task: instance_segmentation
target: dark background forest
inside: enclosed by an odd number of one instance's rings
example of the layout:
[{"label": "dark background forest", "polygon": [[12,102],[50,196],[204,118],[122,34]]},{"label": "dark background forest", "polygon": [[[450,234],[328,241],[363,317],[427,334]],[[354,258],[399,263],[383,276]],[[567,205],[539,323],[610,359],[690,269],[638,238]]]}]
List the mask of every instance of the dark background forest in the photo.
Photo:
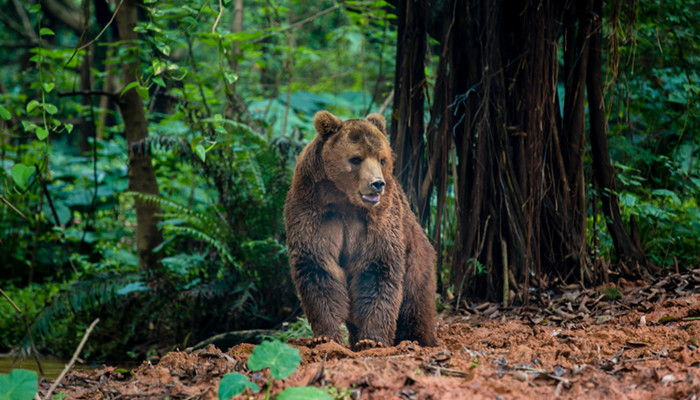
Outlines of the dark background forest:
[{"label": "dark background forest", "polygon": [[568,282],[600,288],[620,280],[646,279],[691,268],[700,264],[700,161],[698,60],[700,8],[692,2],[659,0],[639,2],[589,0],[516,2],[463,0],[351,1],[266,1],[4,0],[0,13],[0,235],[0,352],[27,355],[33,345],[46,354],[70,355],[91,320],[101,318],[83,354],[87,361],[145,359],[226,331],[304,325],[288,272],[282,211],[297,153],[315,136],[311,121],[315,112],[326,109],[345,119],[380,112],[386,116],[396,157],[395,172],[438,254],[438,308],[466,308],[478,300],[498,301],[505,307],[532,304]]}]

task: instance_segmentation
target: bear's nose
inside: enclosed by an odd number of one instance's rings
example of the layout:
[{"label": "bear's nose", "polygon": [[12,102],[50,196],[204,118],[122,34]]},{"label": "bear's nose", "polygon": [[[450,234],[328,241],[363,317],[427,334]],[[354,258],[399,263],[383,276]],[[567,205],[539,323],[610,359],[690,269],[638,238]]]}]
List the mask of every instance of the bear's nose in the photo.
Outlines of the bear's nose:
[{"label": "bear's nose", "polygon": [[378,191],[378,193],[382,191],[385,185],[385,181],[381,179],[380,179],[373,181],[371,184],[372,188],[374,188],[377,193]]}]

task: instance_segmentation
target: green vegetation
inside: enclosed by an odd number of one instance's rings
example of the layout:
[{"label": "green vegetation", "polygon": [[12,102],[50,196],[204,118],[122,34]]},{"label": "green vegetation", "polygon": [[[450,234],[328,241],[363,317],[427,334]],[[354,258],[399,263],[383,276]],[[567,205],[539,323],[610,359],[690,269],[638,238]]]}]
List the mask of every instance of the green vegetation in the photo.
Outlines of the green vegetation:
[{"label": "green vegetation", "polygon": [[[259,371],[269,367],[270,380],[267,385],[266,400],[270,398],[270,391],[275,379],[284,379],[290,376],[297,368],[301,360],[299,350],[278,341],[266,341],[256,347],[250,355],[247,364],[250,371]],[[233,372],[224,376],[220,382],[218,394],[220,399],[224,400],[244,392],[247,388],[256,393],[260,388],[255,384],[250,382],[246,376],[237,372]],[[311,400],[321,400],[332,399],[327,391],[316,387],[286,387],[276,398],[280,400],[306,399]]]},{"label": "green vegetation", "polygon": [[[98,315],[102,320],[83,353],[87,360],[150,358],[177,346],[184,347],[223,330],[276,327],[298,306],[289,278],[281,213],[296,154],[314,134],[310,120],[317,110],[328,108],[346,117],[360,115],[384,102],[393,73],[394,32],[383,2],[348,2],[347,9],[329,1],[280,5],[247,1],[242,15],[245,31],[230,21],[236,4],[157,3],[149,0],[138,10],[137,41],[120,41],[117,33],[118,17],[103,31],[115,9],[88,9],[88,30],[79,29],[36,4],[10,11],[17,20],[28,18],[27,31],[0,28],[3,40],[27,40],[26,58],[18,57],[13,48],[0,48],[3,59],[11,61],[0,67],[0,128],[2,132],[0,163],[0,241],[2,245],[0,286],[23,311],[40,349],[65,357],[71,353],[88,323]],[[0,352],[11,350],[28,355],[29,339],[15,310],[3,298],[0,303]],[[139,265],[137,218],[140,204],[152,204],[162,241],[152,250],[157,262]],[[123,133],[133,113],[124,113],[123,101],[130,90],[135,90],[144,106],[148,137],[128,143]],[[129,176],[130,162],[139,157],[151,157],[158,193],[136,193],[139,176]],[[130,84],[120,67],[136,62],[138,74]],[[67,9],[75,18],[83,18],[83,10]],[[93,46],[83,46],[90,38],[98,40]]]},{"label": "green vegetation", "polygon": [[[300,310],[289,276],[284,240],[283,205],[298,151],[315,135],[311,122],[314,112],[325,108],[346,119],[382,109],[390,122],[390,99],[393,92],[397,33],[396,9],[387,1],[248,1],[199,2],[146,0],[135,10],[137,40],[125,40],[117,27],[123,17],[112,19],[116,4],[66,1],[66,13],[58,15],[31,0],[0,11],[0,131],[0,288],[21,308],[39,351],[66,357],[72,353],[89,323],[98,316],[101,321],[81,355],[90,362],[153,358],[174,348],[184,348],[219,332],[254,328],[280,328],[285,320],[294,321],[280,339],[287,340],[310,335],[308,321],[295,318]],[[624,221],[651,262],[660,268],[689,268],[700,264],[700,152],[699,15],[692,3],[655,1],[624,6],[616,19],[604,18],[606,95],[610,151]],[[457,227],[456,176],[449,175],[439,209],[437,189],[429,193],[428,234],[438,248],[442,298],[461,289],[451,281]],[[617,260],[594,186],[586,193],[587,249],[592,258]],[[31,342],[20,316],[10,303],[0,297],[0,352],[27,357]],[[434,104],[433,91],[439,69],[440,42],[430,40],[426,64],[426,104]],[[159,236],[144,259],[138,228],[143,210],[149,210]],[[222,381],[223,398],[253,383],[229,376]],[[492,269],[477,253],[464,258],[482,276]],[[584,175],[593,174],[590,146],[586,144]],[[456,153],[449,151],[445,171],[457,171]],[[142,161],[153,169],[151,183],[135,164]],[[130,106],[144,112],[144,124],[134,124]],[[146,137],[132,141],[132,126],[142,126]],[[138,103],[126,103],[135,92]]]},{"label": "green vegetation", "polygon": [[9,374],[0,374],[0,400],[30,400],[34,398],[37,392],[38,382],[38,375],[32,371],[18,369],[13,371]]},{"label": "green vegetation", "polygon": [[[639,240],[649,259],[658,266],[667,267],[673,264],[674,257],[681,266],[689,267],[700,263],[700,241],[696,238],[700,229],[700,134],[700,72],[696,67],[700,61],[700,32],[695,21],[700,15],[698,10],[684,2],[671,2],[649,1],[637,9],[624,10],[617,27],[611,23],[608,28],[618,36],[620,53],[610,55],[608,63],[608,93],[610,128],[610,151],[618,173],[618,188],[625,218],[628,222],[634,217],[639,228]],[[606,243],[601,249],[604,253],[610,245]]]}]

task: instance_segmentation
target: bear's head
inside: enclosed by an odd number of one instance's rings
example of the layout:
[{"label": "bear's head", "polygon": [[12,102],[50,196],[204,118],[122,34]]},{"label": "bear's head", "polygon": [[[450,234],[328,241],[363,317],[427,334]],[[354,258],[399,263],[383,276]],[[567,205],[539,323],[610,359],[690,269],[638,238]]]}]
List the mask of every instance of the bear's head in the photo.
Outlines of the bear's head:
[{"label": "bear's head", "polygon": [[382,197],[386,196],[393,186],[393,180],[391,176],[393,165],[393,158],[391,149],[386,137],[385,119],[379,114],[371,114],[364,119],[351,119],[343,121],[328,111],[319,111],[314,118],[314,126],[323,144],[321,154],[322,162],[326,178],[334,183],[338,190],[345,194],[351,204],[370,209],[383,202]]}]

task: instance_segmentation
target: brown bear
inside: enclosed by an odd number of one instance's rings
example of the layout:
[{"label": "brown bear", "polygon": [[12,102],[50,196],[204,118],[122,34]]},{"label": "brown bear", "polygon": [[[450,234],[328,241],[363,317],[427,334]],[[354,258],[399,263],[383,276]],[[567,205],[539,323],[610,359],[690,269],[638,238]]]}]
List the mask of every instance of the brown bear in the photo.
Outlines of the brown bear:
[{"label": "brown bear", "polygon": [[314,334],[314,343],[343,340],[339,325],[346,322],[351,347],[356,350],[394,345],[403,340],[415,340],[423,346],[435,346],[435,299],[436,287],[434,273],[435,253],[410,208],[404,193],[392,175],[393,155],[386,137],[385,119],[379,114],[371,114],[365,119],[342,120],[327,111],[319,111],[313,121],[317,135],[303,150],[298,157],[290,190],[286,198],[284,214],[292,277]]}]

